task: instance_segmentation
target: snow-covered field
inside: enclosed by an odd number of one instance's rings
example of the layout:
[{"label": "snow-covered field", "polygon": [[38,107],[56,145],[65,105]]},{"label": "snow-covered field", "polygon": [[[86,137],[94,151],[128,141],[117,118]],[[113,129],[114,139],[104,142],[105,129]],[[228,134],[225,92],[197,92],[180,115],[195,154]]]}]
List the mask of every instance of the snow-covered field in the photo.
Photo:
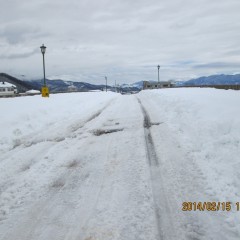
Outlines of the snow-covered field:
[{"label": "snow-covered field", "polygon": [[[51,95],[48,99],[37,96],[0,99],[0,240],[16,240],[118,240],[199,239],[240,239],[240,214],[235,203],[240,202],[240,91],[208,89],[183,88],[143,91],[135,95],[122,95],[108,92],[78,93]],[[217,202],[218,211],[198,210],[182,211],[182,202]],[[225,202],[232,207],[230,211],[222,211]]]}]

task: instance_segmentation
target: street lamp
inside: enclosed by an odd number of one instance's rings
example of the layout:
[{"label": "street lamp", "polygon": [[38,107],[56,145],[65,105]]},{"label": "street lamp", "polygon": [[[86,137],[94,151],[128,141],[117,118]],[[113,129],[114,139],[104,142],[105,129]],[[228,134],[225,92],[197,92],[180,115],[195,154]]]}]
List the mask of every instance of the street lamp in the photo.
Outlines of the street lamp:
[{"label": "street lamp", "polygon": [[44,80],[44,84],[42,88],[42,97],[49,97],[49,90],[47,86],[46,85],[45,70],[45,60],[44,56],[46,51],[46,46],[44,46],[44,44],[40,47],[41,51],[41,52],[43,56],[43,66]]},{"label": "street lamp", "polygon": [[107,76],[105,76],[106,84],[106,93],[107,91]]},{"label": "street lamp", "polygon": [[157,66],[158,70],[158,86],[159,84],[159,73],[160,65]]}]

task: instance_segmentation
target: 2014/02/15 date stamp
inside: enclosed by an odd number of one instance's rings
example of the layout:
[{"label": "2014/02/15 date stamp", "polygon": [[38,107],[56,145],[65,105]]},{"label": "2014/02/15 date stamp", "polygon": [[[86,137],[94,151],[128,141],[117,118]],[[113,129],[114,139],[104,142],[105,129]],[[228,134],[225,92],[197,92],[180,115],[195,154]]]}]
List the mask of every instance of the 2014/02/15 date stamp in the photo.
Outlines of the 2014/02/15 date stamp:
[{"label": "2014/02/15 date stamp", "polygon": [[228,202],[183,202],[182,205],[182,211],[206,211],[204,210],[211,211],[229,211],[233,210],[240,211],[240,202],[234,202],[236,203]]}]

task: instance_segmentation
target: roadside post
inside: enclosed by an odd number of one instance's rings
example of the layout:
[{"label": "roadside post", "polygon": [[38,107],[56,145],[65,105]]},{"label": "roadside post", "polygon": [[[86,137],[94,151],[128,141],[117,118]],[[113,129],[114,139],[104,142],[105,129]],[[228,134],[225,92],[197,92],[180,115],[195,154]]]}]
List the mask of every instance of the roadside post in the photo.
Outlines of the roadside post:
[{"label": "roadside post", "polygon": [[45,70],[45,58],[44,58],[46,50],[46,46],[44,46],[44,44],[40,47],[43,57],[43,66],[44,80],[44,84],[41,90],[43,91],[41,91],[42,93],[42,97],[49,97],[49,89],[46,85]]}]

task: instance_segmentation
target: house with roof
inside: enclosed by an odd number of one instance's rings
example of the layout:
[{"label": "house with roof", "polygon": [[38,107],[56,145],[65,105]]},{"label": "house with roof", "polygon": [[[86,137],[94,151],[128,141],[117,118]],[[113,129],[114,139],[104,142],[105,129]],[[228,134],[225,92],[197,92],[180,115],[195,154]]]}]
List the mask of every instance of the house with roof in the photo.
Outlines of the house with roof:
[{"label": "house with roof", "polygon": [[10,83],[3,81],[1,82],[0,83],[0,96],[6,96],[15,95],[17,92],[17,87],[14,85]]}]

